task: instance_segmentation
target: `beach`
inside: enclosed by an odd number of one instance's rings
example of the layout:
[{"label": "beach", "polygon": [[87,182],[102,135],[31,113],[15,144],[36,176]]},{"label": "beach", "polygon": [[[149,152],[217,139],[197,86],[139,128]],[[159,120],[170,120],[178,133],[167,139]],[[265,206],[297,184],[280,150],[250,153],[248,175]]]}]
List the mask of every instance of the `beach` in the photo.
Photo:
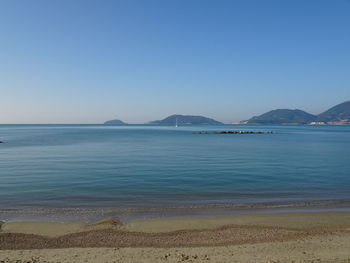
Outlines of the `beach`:
[{"label": "beach", "polygon": [[0,81],[1,93],[0,116],[0,263],[320,263],[350,263],[350,33],[350,0],[267,1],[253,0],[134,0],[130,1],[66,0],[53,1],[37,0],[0,0]]},{"label": "beach", "polygon": [[234,216],[186,218],[161,218],[157,219],[132,221],[124,224],[117,219],[105,219],[92,224],[82,223],[38,222],[3,222],[1,226],[0,241],[0,262],[350,262],[350,212],[324,212],[322,213],[295,213],[251,214]]}]

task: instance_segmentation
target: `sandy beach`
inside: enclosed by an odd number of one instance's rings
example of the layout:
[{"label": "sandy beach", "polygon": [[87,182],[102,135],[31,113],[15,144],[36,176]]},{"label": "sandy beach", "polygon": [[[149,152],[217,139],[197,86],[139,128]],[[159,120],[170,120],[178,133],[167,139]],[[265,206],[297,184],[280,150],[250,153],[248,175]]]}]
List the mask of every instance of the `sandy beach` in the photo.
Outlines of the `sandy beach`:
[{"label": "sandy beach", "polygon": [[124,224],[116,219],[106,219],[93,224],[75,223],[41,222],[3,222],[1,226],[0,243],[0,262],[350,262],[350,212],[330,212],[328,213],[293,213],[244,215],[206,218],[171,218],[136,221]]}]

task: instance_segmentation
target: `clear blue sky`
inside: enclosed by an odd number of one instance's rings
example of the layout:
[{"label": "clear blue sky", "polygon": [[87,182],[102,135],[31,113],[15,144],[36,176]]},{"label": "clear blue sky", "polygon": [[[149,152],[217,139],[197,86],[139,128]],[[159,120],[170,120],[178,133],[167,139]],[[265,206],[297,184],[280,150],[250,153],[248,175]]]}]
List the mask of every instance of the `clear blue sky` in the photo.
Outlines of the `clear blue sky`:
[{"label": "clear blue sky", "polygon": [[314,113],[318,113],[336,104],[350,99],[350,0],[342,0],[138,0],[111,1],[103,0],[0,0],[0,123],[97,123],[116,118],[132,123],[145,122],[166,117],[171,114],[200,114],[226,122],[242,120],[275,108],[298,108]]}]

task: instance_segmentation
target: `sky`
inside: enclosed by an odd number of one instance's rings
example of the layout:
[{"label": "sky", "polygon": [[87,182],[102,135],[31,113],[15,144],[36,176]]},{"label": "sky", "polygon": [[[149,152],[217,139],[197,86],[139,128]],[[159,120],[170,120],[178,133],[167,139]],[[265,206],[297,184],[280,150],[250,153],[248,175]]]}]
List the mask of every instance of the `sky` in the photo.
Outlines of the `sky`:
[{"label": "sky", "polygon": [[300,109],[317,114],[337,104],[350,99],[350,0],[122,0],[0,0],[0,123],[99,123],[112,119],[119,119],[131,123],[143,123],[173,114],[203,115],[224,122],[241,121],[273,109],[281,108]]}]

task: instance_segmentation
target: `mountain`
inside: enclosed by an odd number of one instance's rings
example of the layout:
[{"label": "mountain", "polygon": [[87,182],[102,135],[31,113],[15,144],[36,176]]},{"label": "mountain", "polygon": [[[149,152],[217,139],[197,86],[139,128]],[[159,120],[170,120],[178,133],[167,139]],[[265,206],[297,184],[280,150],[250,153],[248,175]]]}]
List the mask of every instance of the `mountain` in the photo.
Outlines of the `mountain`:
[{"label": "mountain", "polygon": [[178,126],[179,125],[220,125],[224,123],[222,123],[213,119],[201,116],[183,115],[172,115],[162,120],[158,120],[150,122],[150,124],[170,125],[175,125],[177,121]]},{"label": "mountain", "polygon": [[104,122],[104,124],[109,125],[124,125],[128,124],[120,120],[116,119],[115,120],[111,120]]},{"label": "mountain", "polygon": [[263,114],[259,116],[256,116],[252,118],[247,121],[248,124],[306,124],[315,120],[316,116],[308,113],[304,111],[296,109],[295,110],[285,109],[276,109]]},{"label": "mountain", "polygon": [[333,107],[317,116],[317,121],[322,122],[350,122],[350,101],[346,101]]}]

